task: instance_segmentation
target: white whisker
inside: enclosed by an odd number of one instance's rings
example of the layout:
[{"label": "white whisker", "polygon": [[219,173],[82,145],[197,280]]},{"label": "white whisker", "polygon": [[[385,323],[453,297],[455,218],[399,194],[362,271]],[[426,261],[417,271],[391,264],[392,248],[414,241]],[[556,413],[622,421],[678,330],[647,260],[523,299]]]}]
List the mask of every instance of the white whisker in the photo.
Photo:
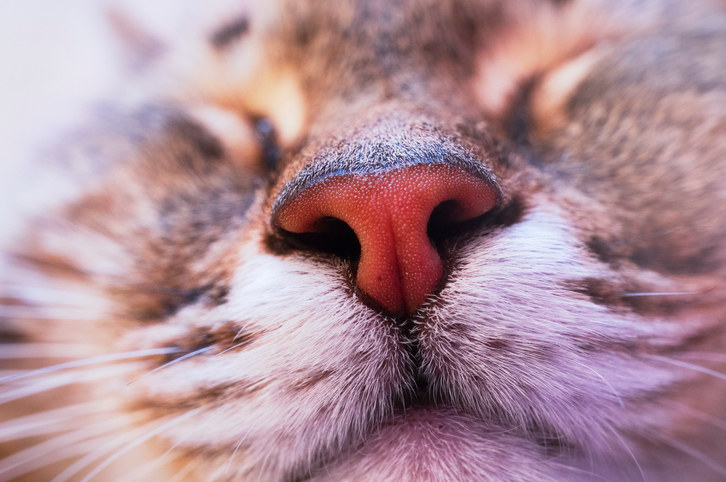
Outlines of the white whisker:
[{"label": "white whisker", "polygon": [[150,375],[160,370],[192,357],[206,352],[214,348],[214,344],[206,347],[186,354],[162,365],[157,367],[152,370],[129,382],[131,384],[148,375]]},{"label": "white whisker", "polygon": [[248,326],[246,325],[241,328],[238,331],[233,339],[233,341],[235,341],[245,334],[247,332]]},{"label": "white whisker", "polygon": [[663,442],[680,451],[698,460],[722,476],[726,476],[726,466],[722,465],[696,449],[681,442],[673,439],[665,439],[664,437]]},{"label": "white whisker", "polygon": [[18,292],[24,292],[28,290],[31,290],[38,293],[43,293],[56,296],[70,296],[76,293],[76,291],[62,288],[53,288],[46,286],[41,286],[42,281],[36,281],[37,284],[12,284],[5,282],[0,282],[0,289],[9,293]]},{"label": "white whisker", "polygon": [[[60,435],[11,455],[0,461],[0,472],[2,480],[8,480],[37,469],[86,452],[98,444],[98,440],[113,430],[117,429],[121,424],[118,419],[112,418],[101,423],[97,423],[91,426],[83,427],[72,432]],[[92,439],[90,443],[84,444],[80,442]]]},{"label": "white whisker", "polygon": [[198,459],[191,459],[188,463],[183,466],[179,471],[165,482],[173,482],[184,481],[188,480],[187,475],[192,471],[199,465]]},{"label": "white whisker", "polygon": [[26,370],[17,369],[13,370],[0,370],[0,378],[12,376],[24,373],[26,373],[30,370]]},{"label": "white whisker", "polygon": [[243,442],[248,439],[249,434],[252,429],[251,426],[244,434],[240,436],[238,441],[231,455],[230,456],[225,468],[224,475],[228,474],[232,464],[234,458],[240,449]]},{"label": "white whisker", "polygon": [[678,402],[672,401],[665,402],[679,410],[688,414],[691,416],[718,428],[726,431],[726,420],[718,418],[709,414],[693,408],[687,405]]},{"label": "white whisker", "polygon": [[239,347],[244,345],[249,342],[245,341],[234,345],[222,351],[215,356],[219,356],[232,350]]},{"label": "white whisker", "polygon": [[43,375],[54,372],[69,369],[115,361],[143,358],[151,356],[165,355],[182,351],[177,347],[166,347],[164,348],[149,349],[105,355],[63,363],[42,368],[26,373],[0,379],[0,383],[4,383],[21,379]]},{"label": "white whisker", "polygon": [[624,403],[621,397],[610,382],[594,369],[582,363],[577,362],[577,364],[589,370],[601,379],[609,388],[618,401],[621,408],[625,407]]},{"label": "white whisker", "polygon": [[87,352],[90,353],[93,349],[92,345],[74,344],[31,343],[8,343],[6,344],[0,344],[0,359],[42,358],[77,358]]},{"label": "white whisker", "polygon": [[0,423],[0,442],[3,442],[68,430],[76,426],[79,414],[86,416],[102,413],[108,410],[108,406],[95,401],[72,405],[16,418]]},{"label": "white whisker", "polygon": [[197,432],[204,425],[196,425],[182,437],[177,439],[163,454],[129,475],[129,480],[145,480],[143,476],[147,473],[152,471],[163,463],[169,457],[173,460],[181,455],[178,453],[172,455],[175,448],[186,441],[189,437]]},{"label": "white whisker", "polygon": [[686,352],[678,356],[689,358],[693,358],[698,359],[703,361],[719,363],[726,363],[726,353],[700,352]]},{"label": "white whisker", "polygon": [[224,474],[227,475],[231,467],[233,460],[245,439],[245,437],[240,437],[240,438],[233,451],[226,465],[225,469]]},{"label": "white whisker", "polygon": [[53,309],[49,310],[46,308],[41,311],[35,308],[30,307],[8,306],[0,305],[0,317],[19,319],[28,319],[33,320],[37,319],[52,320],[94,321],[99,318],[98,314],[89,313],[88,309],[75,311],[65,308],[62,310]]},{"label": "white whisker", "polygon": [[43,282],[38,282],[38,285],[12,285],[0,283],[0,288],[4,293],[4,297],[14,298],[21,301],[25,301],[47,305],[61,305],[82,307],[89,303],[98,303],[98,301],[104,299],[98,294],[91,294],[87,286],[80,287],[80,289],[72,290],[68,289],[52,288],[45,286]]},{"label": "white whisker", "polygon": [[114,437],[104,443],[97,445],[84,456],[79,459],[72,464],[55,477],[53,478],[52,482],[65,482],[110,452],[146,433],[150,426],[156,425],[156,420],[128,432],[124,432],[121,436]]},{"label": "white whisker", "polygon": [[87,482],[104,470],[108,466],[128,452],[138,446],[144,443],[155,436],[176,425],[199,412],[201,407],[179,416],[172,418],[155,429],[138,438],[133,442],[128,444],[120,450],[108,458],[83,478],[81,482]]},{"label": "white whisker", "polygon": [[657,296],[675,296],[692,295],[696,295],[703,294],[700,292],[636,292],[634,293],[626,293],[621,296],[624,297],[636,297]]},{"label": "white whisker", "polygon": [[645,482],[646,478],[643,471],[641,466],[630,447],[626,442],[616,430],[615,428],[608,426],[609,429],[615,436],[626,450],[635,464],[639,472],[642,481]]},{"label": "white whisker", "polygon": [[126,474],[125,477],[128,480],[136,481],[155,480],[159,480],[150,478],[150,476],[165,460],[172,461],[182,455],[177,453],[170,456],[168,455],[172,452],[168,451],[163,455],[138,467],[134,470]]},{"label": "white whisker", "polygon": [[31,384],[23,386],[19,388],[0,393],[0,405],[9,402],[64,386],[79,383],[84,383],[114,376],[135,370],[139,368],[139,363],[132,362],[123,364],[97,368],[79,373],[72,373],[54,376],[49,380],[37,381]]},{"label": "white whisker", "polygon": [[701,366],[679,360],[672,359],[665,357],[657,355],[645,355],[649,358],[653,359],[676,366],[683,368],[689,369],[697,372],[715,377],[724,381],[726,381],[726,374],[721,373]]},{"label": "white whisker", "polygon": [[[576,467],[570,466],[560,463],[554,463],[554,466],[563,471],[571,472],[577,474],[581,476],[586,476],[586,480],[593,480],[598,479],[606,482],[609,480],[604,477],[596,473],[592,470],[588,470]],[[579,480],[579,478],[575,480]]]},{"label": "white whisker", "polygon": [[40,448],[36,453],[24,453],[25,459],[15,462],[15,464],[4,469],[0,470],[0,480],[12,480],[39,469],[62,461],[76,457],[90,450],[97,445],[99,439],[104,438],[100,436],[91,440],[67,441],[63,444],[58,444],[52,448],[44,447]]}]

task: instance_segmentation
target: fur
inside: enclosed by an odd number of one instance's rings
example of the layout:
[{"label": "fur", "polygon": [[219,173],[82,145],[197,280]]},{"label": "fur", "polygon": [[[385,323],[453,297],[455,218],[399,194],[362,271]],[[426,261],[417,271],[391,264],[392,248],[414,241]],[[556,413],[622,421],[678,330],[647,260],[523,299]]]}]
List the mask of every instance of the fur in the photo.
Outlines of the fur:
[{"label": "fur", "polygon": [[[726,196],[726,81],[726,13],[707,2],[687,6],[664,1],[602,3],[597,1],[541,2],[370,0],[313,5],[306,2],[243,2],[204,34],[157,49],[113,104],[107,102],[36,161],[34,214],[25,216],[26,230],[4,243],[0,310],[2,345],[0,479],[114,480],[523,480],[718,480],[726,476],[726,374],[726,248],[726,221],[721,206]],[[501,197],[493,211],[453,232],[432,234],[445,266],[445,283],[411,316],[391,316],[370,305],[355,286],[356,251],[333,252],[279,229],[272,221],[281,204],[321,178],[428,162],[454,164],[489,179]]]}]

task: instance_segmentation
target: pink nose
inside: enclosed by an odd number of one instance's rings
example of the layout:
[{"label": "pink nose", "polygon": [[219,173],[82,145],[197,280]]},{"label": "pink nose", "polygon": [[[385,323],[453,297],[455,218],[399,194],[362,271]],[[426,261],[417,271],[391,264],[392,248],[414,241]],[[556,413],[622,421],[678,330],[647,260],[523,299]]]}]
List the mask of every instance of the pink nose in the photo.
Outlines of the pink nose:
[{"label": "pink nose", "polygon": [[318,233],[326,219],[337,218],[351,227],[360,242],[361,254],[356,281],[360,290],[387,311],[396,314],[414,312],[440,284],[443,276],[443,265],[439,254],[428,237],[428,224],[434,209],[440,206],[448,222],[460,222],[482,215],[494,207],[497,201],[496,191],[488,182],[455,166],[440,164],[421,164],[399,168],[385,173],[347,174],[327,178],[307,188],[281,207],[276,216],[277,225],[290,233]]}]

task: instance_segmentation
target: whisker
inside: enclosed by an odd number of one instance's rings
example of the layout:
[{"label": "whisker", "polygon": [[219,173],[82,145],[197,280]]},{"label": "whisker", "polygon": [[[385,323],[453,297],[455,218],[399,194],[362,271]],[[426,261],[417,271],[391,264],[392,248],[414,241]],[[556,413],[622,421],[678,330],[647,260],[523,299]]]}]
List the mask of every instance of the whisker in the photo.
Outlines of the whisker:
[{"label": "whisker", "polygon": [[694,358],[710,362],[722,363],[726,363],[726,354],[722,353],[702,352],[687,352],[680,355],[680,356],[688,358]]},{"label": "whisker", "polygon": [[144,434],[150,426],[157,425],[155,420],[131,431],[123,433],[121,436],[115,437],[102,444],[96,446],[84,456],[79,459],[72,464],[55,477],[53,478],[52,482],[65,482],[92,464],[96,461],[110,452]]},{"label": "whisker", "polygon": [[235,341],[245,334],[247,331],[247,325],[246,325],[241,328],[238,331],[233,339],[233,341]]},{"label": "whisker", "polygon": [[10,369],[8,370],[0,370],[0,377],[13,376],[19,374],[25,373],[29,370],[16,369],[12,370]]},{"label": "whisker", "polygon": [[38,285],[13,285],[0,283],[0,288],[4,293],[6,297],[17,299],[19,301],[28,301],[37,302],[45,304],[54,304],[73,305],[72,301],[77,302],[77,306],[83,306],[87,301],[97,302],[103,298],[98,294],[91,294],[86,286],[78,290],[73,290],[56,288],[52,288],[42,285],[45,283],[39,282]]},{"label": "whisker", "polygon": [[554,466],[563,471],[572,472],[581,476],[585,476],[588,478],[585,480],[593,480],[598,479],[606,482],[609,480],[604,477],[596,473],[592,470],[588,470],[559,463],[554,463]]},{"label": "whisker", "polygon": [[32,384],[23,386],[14,390],[10,390],[0,394],[0,405],[9,402],[64,386],[77,383],[84,383],[101,379],[132,371],[139,368],[139,363],[125,363],[127,364],[116,365],[94,369],[88,372],[57,375],[48,381],[36,382]]},{"label": "whisker", "polygon": [[251,427],[241,436],[236,444],[234,449],[227,462],[224,473],[226,477],[231,467],[233,460],[241,447],[244,441],[247,440],[251,429]]},{"label": "whisker", "polygon": [[[62,460],[82,454],[98,444],[98,440],[102,438],[108,433],[122,425],[118,419],[110,419],[92,426],[80,428],[72,432],[60,435],[8,456],[0,461],[0,472],[3,480],[8,480]],[[91,439],[89,444],[80,444],[84,441]]]},{"label": "whisker", "polygon": [[663,442],[677,450],[678,450],[694,458],[710,468],[722,476],[726,476],[726,466],[724,466],[712,459],[702,452],[692,447],[674,439],[670,439],[662,438]]},{"label": "whisker", "polygon": [[181,454],[174,454],[169,457],[171,450],[162,455],[162,456],[141,465],[134,470],[126,474],[125,477],[128,480],[138,481],[151,480],[156,480],[149,477],[168,457],[170,462],[178,458]]},{"label": "whisker", "polygon": [[222,351],[215,356],[219,356],[232,350],[239,347],[244,345],[248,343],[249,342],[246,341],[239,343],[232,346]]},{"label": "whisker", "polygon": [[93,351],[92,345],[70,344],[33,343],[9,343],[5,344],[0,344],[0,359],[42,358],[77,358],[80,353]]},{"label": "whisker", "polygon": [[673,407],[686,413],[693,417],[710,424],[713,426],[726,431],[726,420],[713,416],[709,414],[693,408],[687,405],[674,401],[665,402]]},{"label": "whisker", "polygon": [[645,482],[646,478],[643,471],[641,466],[630,447],[617,431],[612,427],[608,426],[609,429],[615,436],[626,450],[635,464],[639,472],[642,481]]},{"label": "whisker", "polygon": [[5,282],[0,282],[0,288],[8,292],[19,291],[32,290],[44,293],[55,294],[53,295],[64,296],[71,295],[76,293],[76,291],[62,288],[46,286],[46,283],[38,278],[37,277],[34,284],[21,284]]},{"label": "whisker", "polygon": [[63,370],[108,362],[125,360],[143,358],[151,356],[163,355],[180,352],[182,348],[174,347],[149,349],[105,355],[63,363],[31,371],[27,373],[1,378],[0,383],[38,376]]},{"label": "whisker", "polygon": [[676,366],[683,368],[689,369],[697,372],[715,377],[721,380],[726,381],[726,374],[721,373],[701,366],[679,360],[677,360],[657,355],[644,355],[647,357],[653,359]]},{"label": "whisker", "polygon": [[591,367],[579,362],[575,362],[579,365],[589,370],[601,379],[609,388],[618,401],[621,408],[624,408],[625,406],[621,396],[619,394],[608,380],[604,378],[601,374]]},{"label": "whisker", "polygon": [[[646,235],[635,236],[628,238],[630,242],[647,240],[659,238],[663,236],[685,230],[687,228],[681,227],[676,227],[667,229],[653,232]],[[625,243],[625,240],[620,240],[613,243],[617,245],[621,245]]]},{"label": "whisker", "polygon": [[636,297],[657,296],[674,296],[693,295],[697,295],[704,294],[701,292],[635,292],[633,293],[626,293],[620,296],[625,297]]},{"label": "whisker", "polygon": [[189,353],[168,362],[144,374],[128,383],[131,384],[148,375],[150,375],[162,369],[192,357],[206,352],[214,348],[214,344]]},{"label": "whisker", "polygon": [[240,437],[240,438],[233,451],[226,465],[224,473],[225,476],[228,475],[233,460],[245,439],[245,437]]},{"label": "whisker", "polygon": [[27,457],[0,471],[0,478],[3,480],[12,480],[39,469],[59,462],[68,459],[76,457],[86,452],[94,447],[103,436],[100,436],[89,440],[79,440],[75,442],[64,440],[64,444],[56,444],[52,448],[44,447],[38,449],[36,453],[24,453]]},{"label": "whisker", "polygon": [[102,413],[108,410],[108,406],[103,405],[97,401],[77,404],[20,417],[0,423],[0,442],[4,442],[62,431],[75,427],[79,413],[87,416]]},{"label": "whisker", "polygon": [[118,459],[136,447],[144,443],[155,436],[189,418],[199,412],[202,407],[201,407],[179,416],[172,418],[155,429],[146,433],[144,436],[140,437],[133,442],[128,444],[120,450],[115,453],[99,465],[97,466],[80,481],[83,482],[88,482],[116,460]]},{"label": "whisker", "polygon": [[192,471],[199,465],[198,459],[191,459],[188,463],[183,466],[177,473],[167,480],[167,482],[175,482],[188,480],[187,475]]},{"label": "whisker", "polygon": [[[69,310],[61,310],[51,309],[52,313],[40,311],[35,311],[36,309],[29,307],[8,306],[0,305],[0,317],[7,318],[36,320],[34,319],[53,320],[93,321],[99,318],[98,314],[89,313],[88,310],[80,310],[76,312]],[[48,311],[47,308],[43,310]]]},{"label": "whisker", "polygon": [[157,467],[161,465],[167,457],[171,456],[171,460],[173,460],[182,454],[177,453],[172,455],[175,448],[186,441],[191,435],[196,434],[200,427],[201,426],[194,426],[190,431],[189,429],[185,435],[177,440],[160,456],[140,468],[127,477],[131,480],[144,480],[143,476],[152,471]]}]

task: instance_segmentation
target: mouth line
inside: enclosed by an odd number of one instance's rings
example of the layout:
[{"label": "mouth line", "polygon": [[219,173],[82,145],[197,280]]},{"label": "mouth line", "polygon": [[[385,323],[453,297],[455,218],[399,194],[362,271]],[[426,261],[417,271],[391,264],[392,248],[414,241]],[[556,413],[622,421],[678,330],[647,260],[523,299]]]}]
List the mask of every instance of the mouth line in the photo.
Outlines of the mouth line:
[{"label": "mouth line", "polygon": [[[523,423],[516,423],[512,417],[493,407],[490,412],[485,413],[465,407],[456,402],[456,394],[435,388],[436,384],[425,375],[422,369],[422,356],[420,355],[418,338],[411,333],[407,333],[410,342],[407,346],[407,350],[412,362],[412,385],[393,406],[392,414],[371,430],[369,437],[380,429],[381,425],[391,424],[396,420],[405,420],[409,416],[424,413],[448,414],[453,417],[467,419],[476,424],[481,424],[494,427],[535,444],[543,449],[549,457],[577,451],[578,444],[563,438],[555,428],[544,426],[534,418],[530,417]],[[412,325],[422,322],[419,316],[408,320]]]},{"label": "mouth line", "polygon": [[[310,463],[299,466],[289,472],[285,480],[316,480],[316,476],[348,466],[356,473],[358,467],[366,467],[372,464],[398,462],[405,463],[423,453],[436,454],[447,459],[453,464],[458,464],[457,444],[466,446],[468,437],[473,437],[479,441],[486,440],[493,444],[504,443],[517,448],[523,444],[529,447],[539,447],[540,455],[546,460],[574,457],[579,453],[576,446],[542,432],[535,433],[512,424],[501,424],[494,419],[459,410],[447,403],[436,403],[429,394],[421,398],[415,397],[410,403],[396,407],[392,414],[370,427],[364,434],[334,449],[322,449]],[[430,438],[432,433],[440,433],[442,439]],[[451,440],[453,444],[439,443],[441,440]],[[413,439],[419,441],[413,444],[405,443]],[[395,452],[385,452],[395,447]]]}]

